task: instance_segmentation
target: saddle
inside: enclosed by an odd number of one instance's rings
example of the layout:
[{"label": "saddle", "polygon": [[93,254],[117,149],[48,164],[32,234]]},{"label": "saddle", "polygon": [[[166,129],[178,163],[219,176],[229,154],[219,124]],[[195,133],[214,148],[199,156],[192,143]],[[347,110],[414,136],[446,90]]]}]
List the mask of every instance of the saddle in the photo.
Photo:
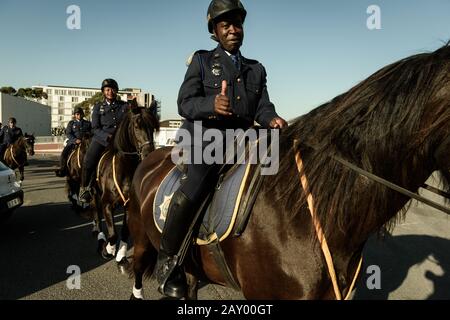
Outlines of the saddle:
[{"label": "saddle", "polygon": [[[195,243],[200,246],[209,245],[214,242],[220,242],[228,238],[230,235],[239,236],[243,231],[262,179],[259,165],[252,165],[249,160],[250,148],[257,149],[261,136],[256,140],[247,144],[245,154],[246,158],[245,163],[237,160],[235,165],[225,164],[220,171],[218,183],[201,208],[199,227],[196,234]],[[154,222],[158,230],[162,233],[171,199],[174,193],[180,186],[185,174],[184,166],[178,165],[171,170],[162,181],[155,195],[153,206],[153,214]],[[236,153],[234,159],[238,160]],[[241,136],[236,139],[243,139]],[[268,138],[265,134],[264,138]]]}]

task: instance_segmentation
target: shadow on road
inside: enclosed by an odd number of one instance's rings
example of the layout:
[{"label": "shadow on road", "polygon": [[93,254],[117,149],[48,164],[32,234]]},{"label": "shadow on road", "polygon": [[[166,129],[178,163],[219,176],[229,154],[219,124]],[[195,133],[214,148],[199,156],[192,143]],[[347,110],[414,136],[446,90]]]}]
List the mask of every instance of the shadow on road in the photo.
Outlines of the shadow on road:
[{"label": "shadow on road", "polygon": [[[450,256],[448,253],[450,246],[450,240],[438,237],[423,235],[402,235],[398,236],[386,236],[385,240],[370,239],[364,253],[364,264],[359,282],[353,300],[387,300],[390,294],[401,286],[413,266],[431,261],[440,267],[443,270],[437,274],[430,270],[423,271],[425,278],[431,282],[432,292],[426,299],[435,300],[450,299]],[[368,278],[374,273],[368,274],[364,272],[371,265],[376,265],[380,267],[381,273],[381,290],[369,290],[366,285]]]},{"label": "shadow on road", "polygon": [[66,273],[69,266],[77,264],[84,273],[106,263],[96,252],[96,239],[91,236],[91,224],[71,211],[66,203],[44,204],[19,208],[8,222],[0,226],[0,251],[2,255],[0,262],[0,271],[2,278],[0,289],[0,299],[18,299],[43,289],[67,279],[71,275]]}]

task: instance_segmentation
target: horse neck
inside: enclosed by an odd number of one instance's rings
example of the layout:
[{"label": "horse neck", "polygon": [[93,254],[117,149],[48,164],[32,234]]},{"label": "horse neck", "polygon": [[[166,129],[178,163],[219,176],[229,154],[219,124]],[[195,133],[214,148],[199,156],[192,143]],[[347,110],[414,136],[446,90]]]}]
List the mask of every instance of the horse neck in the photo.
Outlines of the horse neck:
[{"label": "horse neck", "polygon": [[113,139],[113,143],[111,143],[109,149],[115,154],[121,155],[122,152],[136,152],[137,148],[134,139],[130,138],[133,136],[132,128],[132,124],[130,119],[125,119],[120,125],[119,129],[115,133]]}]

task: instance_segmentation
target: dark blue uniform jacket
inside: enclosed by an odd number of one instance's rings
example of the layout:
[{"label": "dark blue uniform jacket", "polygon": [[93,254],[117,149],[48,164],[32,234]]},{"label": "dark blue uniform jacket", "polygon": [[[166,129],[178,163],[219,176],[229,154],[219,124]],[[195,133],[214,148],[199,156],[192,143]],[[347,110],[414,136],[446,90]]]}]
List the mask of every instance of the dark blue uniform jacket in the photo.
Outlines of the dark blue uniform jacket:
[{"label": "dark blue uniform jacket", "polygon": [[[270,101],[266,83],[266,71],[262,64],[254,60],[247,59],[241,56],[239,70],[235,65],[232,60],[222,48],[219,46],[211,51],[199,51],[195,53],[189,66],[183,83],[180,89],[178,99],[178,110],[180,115],[186,119],[182,127],[193,134],[193,122],[201,119],[203,129],[214,128],[222,130],[239,128],[246,129],[252,126],[255,121],[265,128],[269,128],[269,124],[272,119],[278,116],[273,105]],[[233,112],[233,116],[229,117],[214,114],[214,105],[215,97],[221,93],[222,80],[226,80],[228,85],[227,92]]]},{"label": "dark blue uniform jacket", "polygon": [[84,119],[79,120],[81,121],[74,120],[70,121],[67,126],[66,131],[66,135],[68,139],[67,145],[73,145],[77,139],[82,140],[85,135],[87,135],[91,134],[91,122]]},{"label": "dark blue uniform jacket", "polygon": [[1,131],[0,134],[0,141],[2,141],[2,144],[6,144],[8,145],[12,144],[17,141],[19,137],[23,136],[22,130],[18,127],[11,128],[8,126],[4,126]]},{"label": "dark blue uniform jacket", "polygon": [[128,103],[118,100],[115,101],[109,105],[106,101],[96,104],[93,109],[92,118],[92,127],[94,135],[93,138],[94,140],[104,146],[108,146],[108,136],[113,135],[128,110]]}]

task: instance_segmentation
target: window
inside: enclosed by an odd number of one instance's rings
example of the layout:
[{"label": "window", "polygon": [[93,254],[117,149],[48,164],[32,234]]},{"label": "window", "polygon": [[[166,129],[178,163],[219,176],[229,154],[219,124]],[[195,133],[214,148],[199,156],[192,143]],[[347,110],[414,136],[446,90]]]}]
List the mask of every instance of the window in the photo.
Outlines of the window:
[{"label": "window", "polygon": [[78,103],[78,97],[72,97],[72,102],[74,103]]},{"label": "window", "polygon": [[52,93],[52,89],[47,89],[46,91],[48,95],[51,95]]},{"label": "window", "polygon": [[60,102],[64,102],[64,96],[60,96],[59,99]]}]

